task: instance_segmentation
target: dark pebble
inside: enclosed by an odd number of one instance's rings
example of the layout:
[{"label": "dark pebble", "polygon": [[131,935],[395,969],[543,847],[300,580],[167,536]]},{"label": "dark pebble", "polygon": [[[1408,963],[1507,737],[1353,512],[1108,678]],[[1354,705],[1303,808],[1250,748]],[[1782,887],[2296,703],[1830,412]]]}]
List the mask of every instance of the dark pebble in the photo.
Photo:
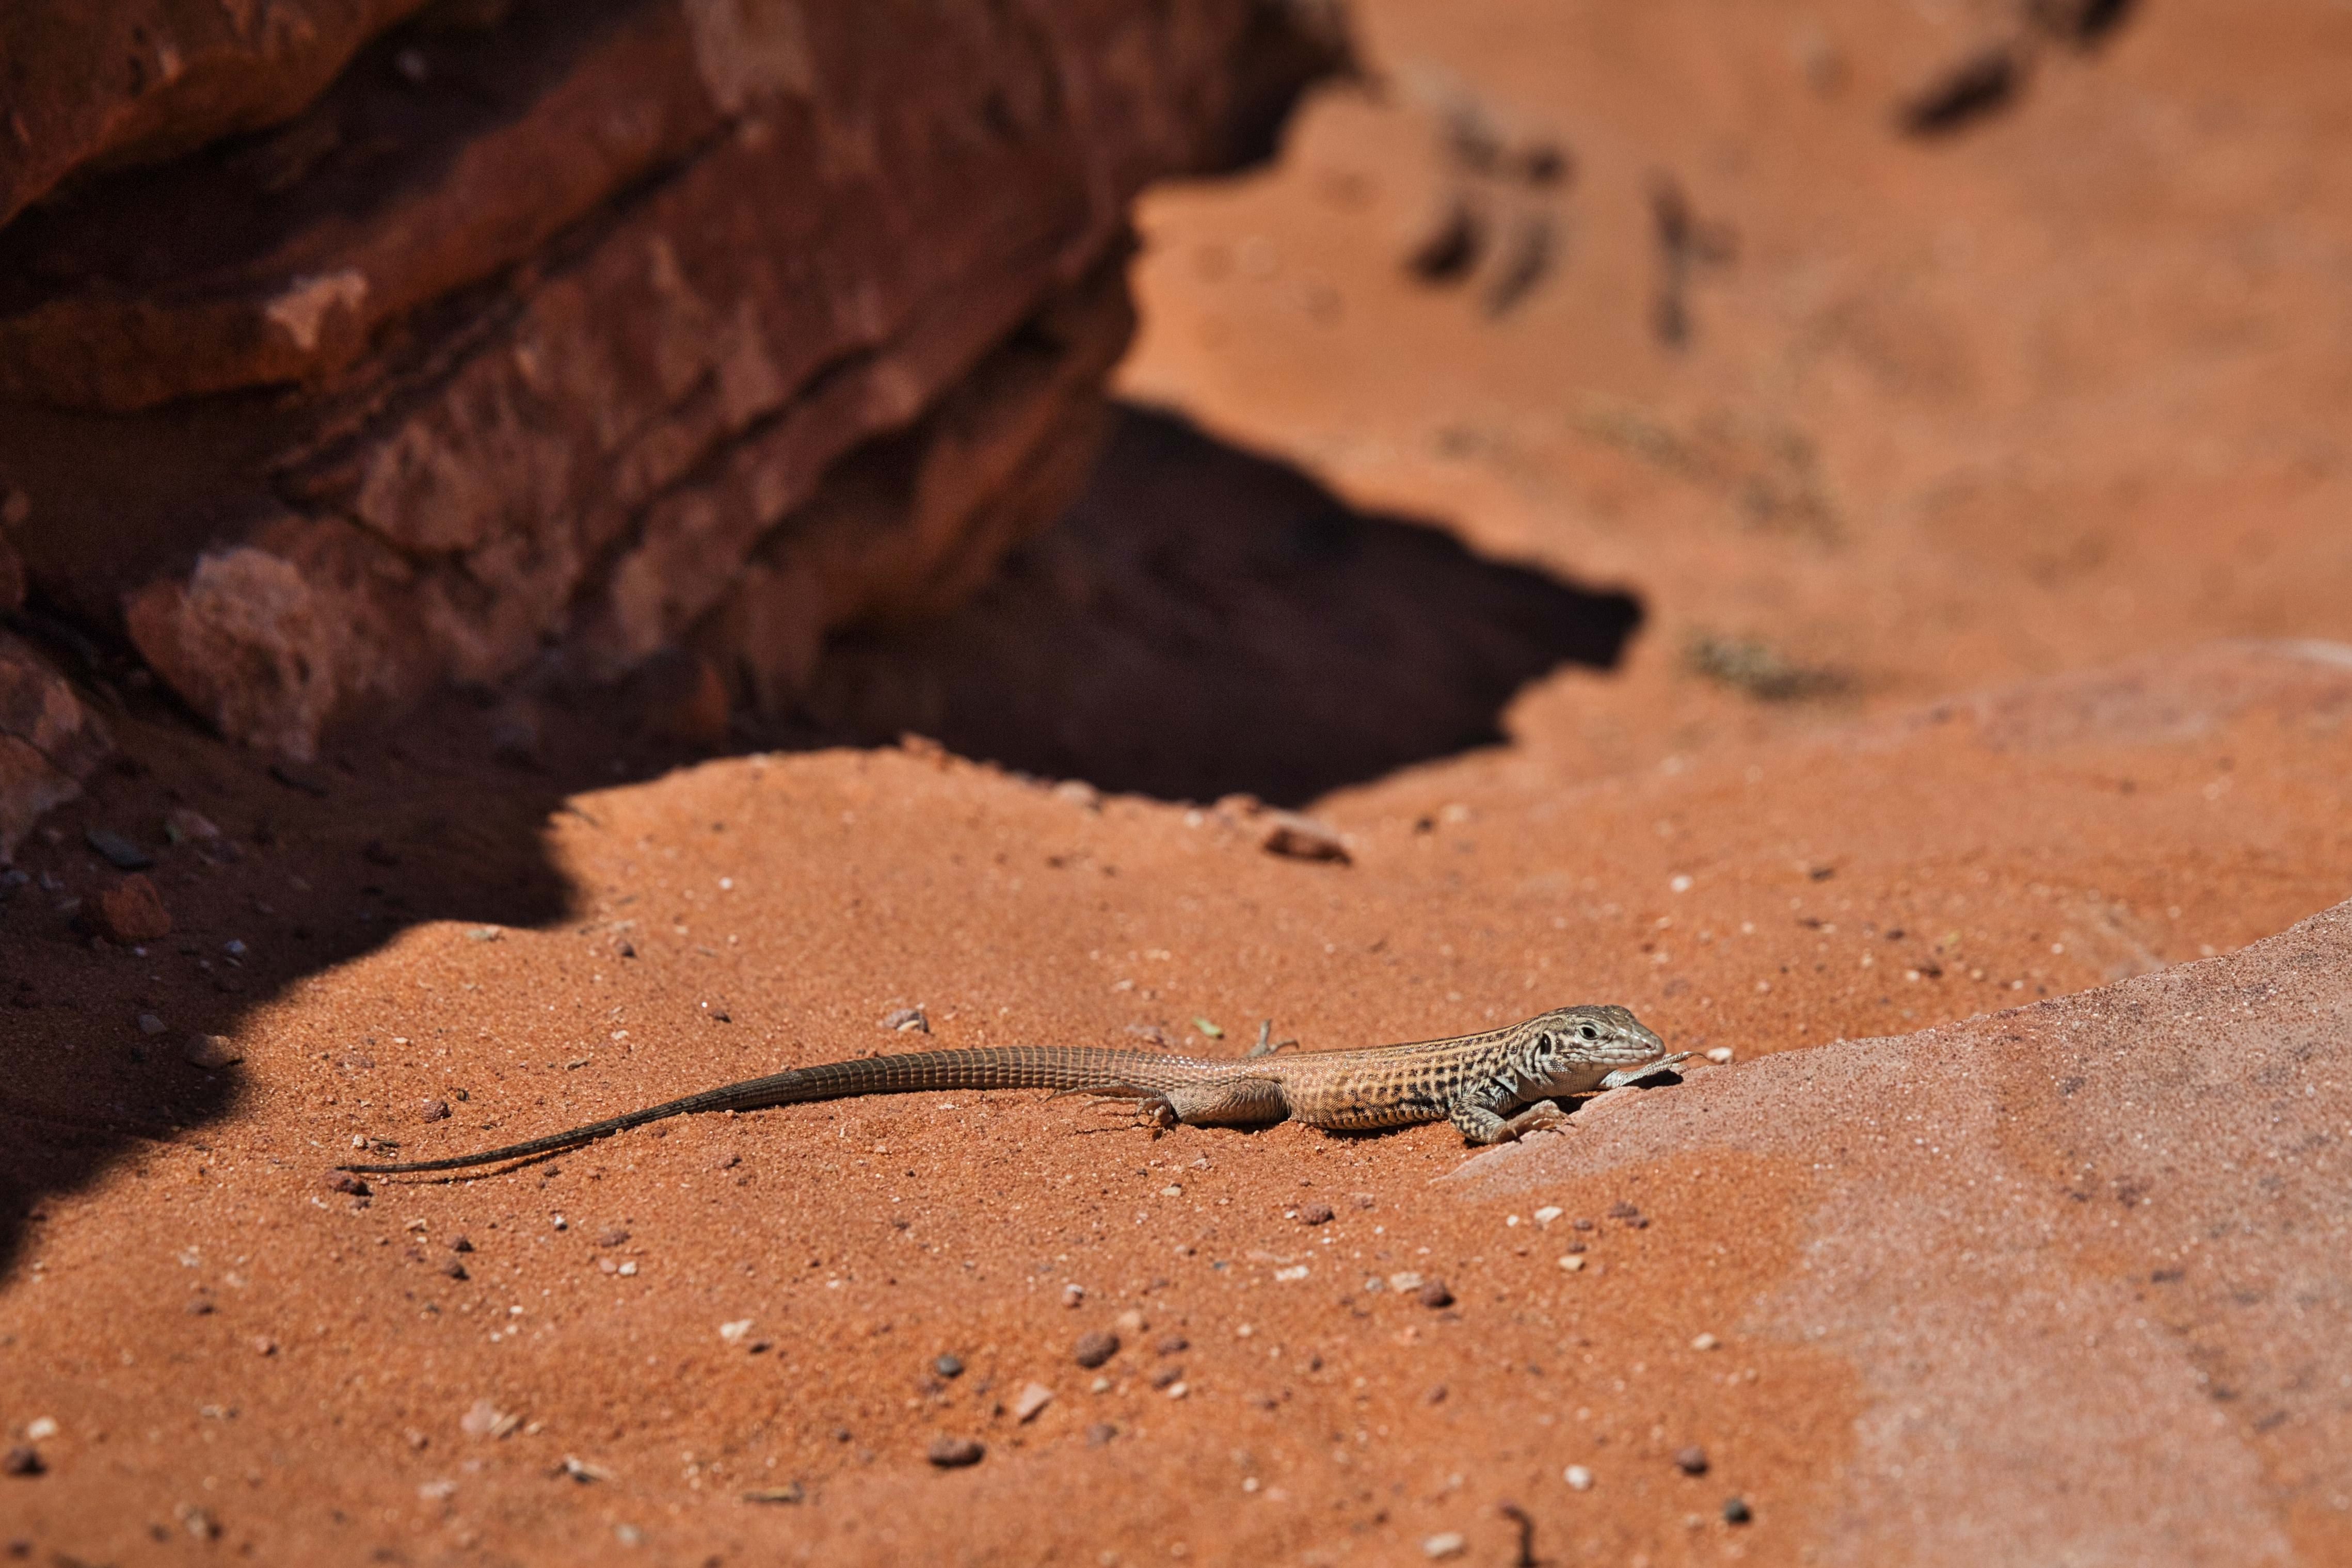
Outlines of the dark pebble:
[{"label": "dark pebble", "polygon": [[1416,1293],[1416,1298],[1422,1305],[1432,1310],[1442,1309],[1453,1304],[1455,1299],[1447,1285],[1443,1280],[1432,1280],[1423,1285]]},{"label": "dark pebble", "polygon": [[1160,1338],[1155,1344],[1155,1351],[1161,1355],[1171,1355],[1180,1353],[1189,1349],[1189,1342],[1181,1333],[1171,1333]]},{"label": "dark pebble", "polygon": [[1702,1447],[1691,1445],[1677,1449],[1673,1457],[1675,1464],[1685,1474],[1695,1476],[1704,1475],[1709,1468],[1708,1457]]},{"label": "dark pebble", "polygon": [[963,1468],[978,1464],[985,1457],[984,1446],[973,1439],[941,1436],[932,1440],[926,1455],[930,1465],[942,1468]]},{"label": "dark pebble", "polygon": [[952,1379],[961,1376],[965,1370],[965,1363],[954,1354],[940,1354],[933,1363],[933,1370],[940,1378]]},{"label": "dark pebble", "polygon": [[1103,1447],[1117,1436],[1117,1429],[1112,1424],[1097,1422],[1089,1426],[1086,1433],[1086,1440],[1088,1447]]},{"label": "dark pebble", "polygon": [[215,1310],[215,1304],[209,1300],[203,1298],[190,1300],[185,1308],[186,1313],[191,1316],[198,1316],[210,1315]]},{"label": "dark pebble", "polygon": [[1590,1232],[1594,1228],[1593,1222],[1588,1218],[1579,1217],[1572,1222],[1572,1228],[1580,1232]]},{"label": "dark pebble", "polygon": [[447,1102],[438,1099],[427,1099],[421,1101],[418,1110],[419,1120],[429,1122],[446,1119],[450,1116],[451,1110]]},{"label": "dark pebble", "polygon": [[0,1473],[14,1477],[34,1477],[44,1473],[46,1468],[37,1451],[29,1446],[11,1447],[0,1459]]},{"label": "dark pebble", "polygon": [[152,858],[138,844],[120,834],[107,829],[93,826],[85,828],[85,842],[117,869],[134,871],[151,868],[154,864]]},{"label": "dark pebble", "polygon": [[1156,1389],[1165,1389],[1182,1380],[1183,1369],[1181,1364],[1170,1363],[1160,1367],[1153,1372],[1150,1380],[1150,1385]]},{"label": "dark pebble", "polygon": [[1743,1525],[1752,1521],[1753,1513],[1748,1504],[1740,1497],[1735,1496],[1727,1500],[1722,1506],[1721,1515],[1726,1523],[1735,1525]]},{"label": "dark pebble", "polygon": [[1447,1385],[1442,1384],[1432,1386],[1424,1394],[1424,1403],[1434,1405],[1444,1403],[1449,1395],[1449,1390]]},{"label": "dark pebble", "polygon": [[1608,1213],[1609,1217],[1621,1220],[1629,1220],[1638,1216],[1640,1212],[1637,1206],[1626,1200],[1618,1200],[1611,1205]]},{"label": "dark pebble", "polygon": [[1121,1346],[1117,1334],[1103,1331],[1094,1331],[1082,1335],[1077,1340],[1074,1348],[1074,1358],[1080,1366],[1091,1369],[1101,1366],[1114,1356]]},{"label": "dark pebble", "polygon": [[457,1258],[453,1258],[442,1263],[438,1271],[454,1280],[465,1280],[470,1277],[465,1265]]},{"label": "dark pebble", "polygon": [[1318,1226],[1328,1223],[1335,1217],[1333,1209],[1328,1204],[1318,1202],[1300,1205],[1297,1215],[1301,1223],[1310,1226]]},{"label": "dark pebble", "polygon": [[452,1251],[462,1254],[470,1253],[476,1249],[467,1236],[460,1234],[452,1237],[448,1245]]},{"label": "dark pebble", "polygon": [[365,1181],[348,1172],[336,1171],[327,1175],[323,1184],[331,1190],[354,1196],[369,1196],[373,1191]]},{"label": "dark pebble", "polygon": [[623,1245],[630,1239],[630,1232],[623,1227],[612,1226],[602,1230],[595,1238],[598,1245],[605,1247],[614,1247]]}]

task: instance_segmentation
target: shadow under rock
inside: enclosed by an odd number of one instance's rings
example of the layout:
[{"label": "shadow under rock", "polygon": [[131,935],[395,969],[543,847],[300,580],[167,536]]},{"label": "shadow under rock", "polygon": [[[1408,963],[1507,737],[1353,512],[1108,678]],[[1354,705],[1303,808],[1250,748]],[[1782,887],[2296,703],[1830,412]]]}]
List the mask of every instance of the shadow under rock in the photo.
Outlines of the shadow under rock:
[{"label": "shadow under rock", "polygon": [[[119,753],[19,848],[16,865],[26,879],[0,888],[0,1284],[37,1246],[52,1195],[81,1190],[120,1163],[136,1183],[149,1180],[149,1155],[168,1144],[211,1152],[217,1124],[244,1097],[247,1068],[206,1058],[202,1037],[236,1034],[254,1009],[431,920],[475,921],[486,940],[497,926],[542,926],[568,912],[572,889],[544,853],[542,827],[571,791],[609,779],[516,769],[496,759],[489,714],[454,698],[438,699],[403,724],[346,734],[320,763],[291,768],[208,737],[160,697],[130,695],[106,678],[131,668],[126,659],[84,689],[114,730]],[[362,1021],[323,1026],[300,1050],[346,1099],[369,1097],[373,1072],[427,1048]],[[168,933],[127,945],[91,934],[93,908],[125,875],[103,849],[151,862],[140,868],[171,918]],[[235,1133],[230,1164],[282,1164],[320,1173],[336,1153],[257,1126]]]},{"label": "shadow under rock", "polygon": [[1205,801],[1239,791],[1289,805],[1423,762],[1502,741],[1500,712],[1522,687],[1564,665],[1613,668],[1643,613],[1633,595],[1580,587],[1531,568],[1481,558],[1428,521],[1358,511],[1297,469],[1222,443],[1173,416],[1125,408],[1086,492],[1053,531],[1013,554],[989,586],[959,611],[927,626],[853,632],[829,644],[806,700],[806,716],[825,739],[881,742],[910,731],[1017,771],[1176,800]]}]

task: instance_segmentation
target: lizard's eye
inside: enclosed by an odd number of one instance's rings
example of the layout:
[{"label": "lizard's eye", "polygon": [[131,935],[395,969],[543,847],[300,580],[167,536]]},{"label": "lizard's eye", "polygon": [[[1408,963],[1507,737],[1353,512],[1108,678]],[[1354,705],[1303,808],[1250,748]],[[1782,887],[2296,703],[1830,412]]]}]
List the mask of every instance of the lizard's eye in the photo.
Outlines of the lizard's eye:
[{"label": "lizard's eye", "polygon": [[1579,1026],[1578,1032],[1581,1038],[1588,1041],[1593,1041],[1599,1039],[1599,1032],[1593,1025],[1587,1023]]}]

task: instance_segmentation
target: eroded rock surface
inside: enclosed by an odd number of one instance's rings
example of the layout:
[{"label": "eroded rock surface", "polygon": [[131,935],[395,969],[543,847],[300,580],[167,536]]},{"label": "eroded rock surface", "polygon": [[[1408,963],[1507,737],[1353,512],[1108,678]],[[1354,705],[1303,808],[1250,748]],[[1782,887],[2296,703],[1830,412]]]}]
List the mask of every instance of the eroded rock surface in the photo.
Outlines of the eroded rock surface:
[{"label": "eroded rock surface", "polygon": [[1596,1106],[1571,1132],[1481,1155],[1449,1180],[1477,1198],[1578,1194],[1604,1180],[1679,1190],[1711,1171],[1778,1173],[1717,1197],[1770,1211],[1803,1237],[1791,1270],[1760,1279],[1737,1331],[1843,1361],[1865,1394],[1834,1510],[1812,1524],[1807,1560],[1824,1562],[2174,1563],[2337,1560],[2352,1542],[2352,1212],[2344,1200],[2352,1124],[2352,904],[2342,904],[2235,954],[1902,1037],[1853,1040],[1694,1075],[1676,1089]]},{"label": "eroded rock surface", "polygon": [[[155,167],[85,179],[0,232],[0,480],[34,588],[91,626],[119,626],[179,693],[231,736],[301,757],[339,715],[410,699],[436,681],[502,682],[548,652],[597,679],[691,638],[749,695],[778,701],[826,628],[877,610],[949,600],[1073,494],[1101,423],[1098,388],[1131,325],[1119,266],[1128,198],[1149,177],[1220,163],[1328,54],[1252,0],[1156,13],[1056,0],[999,10],[763,7],[687,0],[523,3],[453,15],[445,8],[371,42],[313,105],[267,132]],[[843,458],[883,442],[888,482],[854,467],[827,489]]]}]

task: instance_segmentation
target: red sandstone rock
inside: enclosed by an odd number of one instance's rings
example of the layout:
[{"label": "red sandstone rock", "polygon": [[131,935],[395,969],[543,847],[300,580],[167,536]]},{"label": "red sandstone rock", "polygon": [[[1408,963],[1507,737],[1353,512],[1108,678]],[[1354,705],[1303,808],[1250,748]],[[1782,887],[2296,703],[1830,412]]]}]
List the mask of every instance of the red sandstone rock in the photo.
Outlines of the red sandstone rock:
[{"label": "red sandstone rock", "polygon": [[[0,233],[17,281],[0,302],[1,477],[27,497],[19,545],[47,594],[89,621],[116,621],[178,692],[233,737],[300,756],[334,717],[409,699],[436,680],[499,681],[555,644],[600,680],[691,635],[768,702],[797,684],[823,632],[862,616],[950,601],[1074,494],[1101,422],[1097,391],[1129,323],[1119,262],[1126,200],[1143,180],[1225,156],[1234,120],[1263,110],[1267,12],[1230,0],[1164,16],[1101,0],[1040,0],[1015,12],[868,7],[811,14],[643,0],[576,7],[523,0],[487,28],[404,41],[388,62],[371,50],[304,116],[247,153],[89,184]],[[827,473],[861,448],[915,481],[882,490]],[[237,389],[293,383],[286,396],[237,400]]]},{"label": "red sandstone rock", "polygon": [[158,941],[170,934],[173,928],[170,915],[152,880],[143,874],[133,873],[95,895],[91,901],[92,922],[100,934],[124,945]]},{"label": "red sandstone rock", "polygon": [[7,860],[36,820],[48,809],[76,797],[90,769],[111,750],[111,740],[104,725],[81,704],[70,687],[29,644],[0,632],[0,863]]},{"label": "red sandstone rock", "polygon": [[171,0],[79,0],[73,4],[22,4],[0,9],[0,59],[7,62],[9,98],[0,127],[0,225],[79,169],[152,160],[288,118],[327,85],[356,48],[389,25],[422,8],[427,0],[300,0],[296,4],[180,4]]}]

